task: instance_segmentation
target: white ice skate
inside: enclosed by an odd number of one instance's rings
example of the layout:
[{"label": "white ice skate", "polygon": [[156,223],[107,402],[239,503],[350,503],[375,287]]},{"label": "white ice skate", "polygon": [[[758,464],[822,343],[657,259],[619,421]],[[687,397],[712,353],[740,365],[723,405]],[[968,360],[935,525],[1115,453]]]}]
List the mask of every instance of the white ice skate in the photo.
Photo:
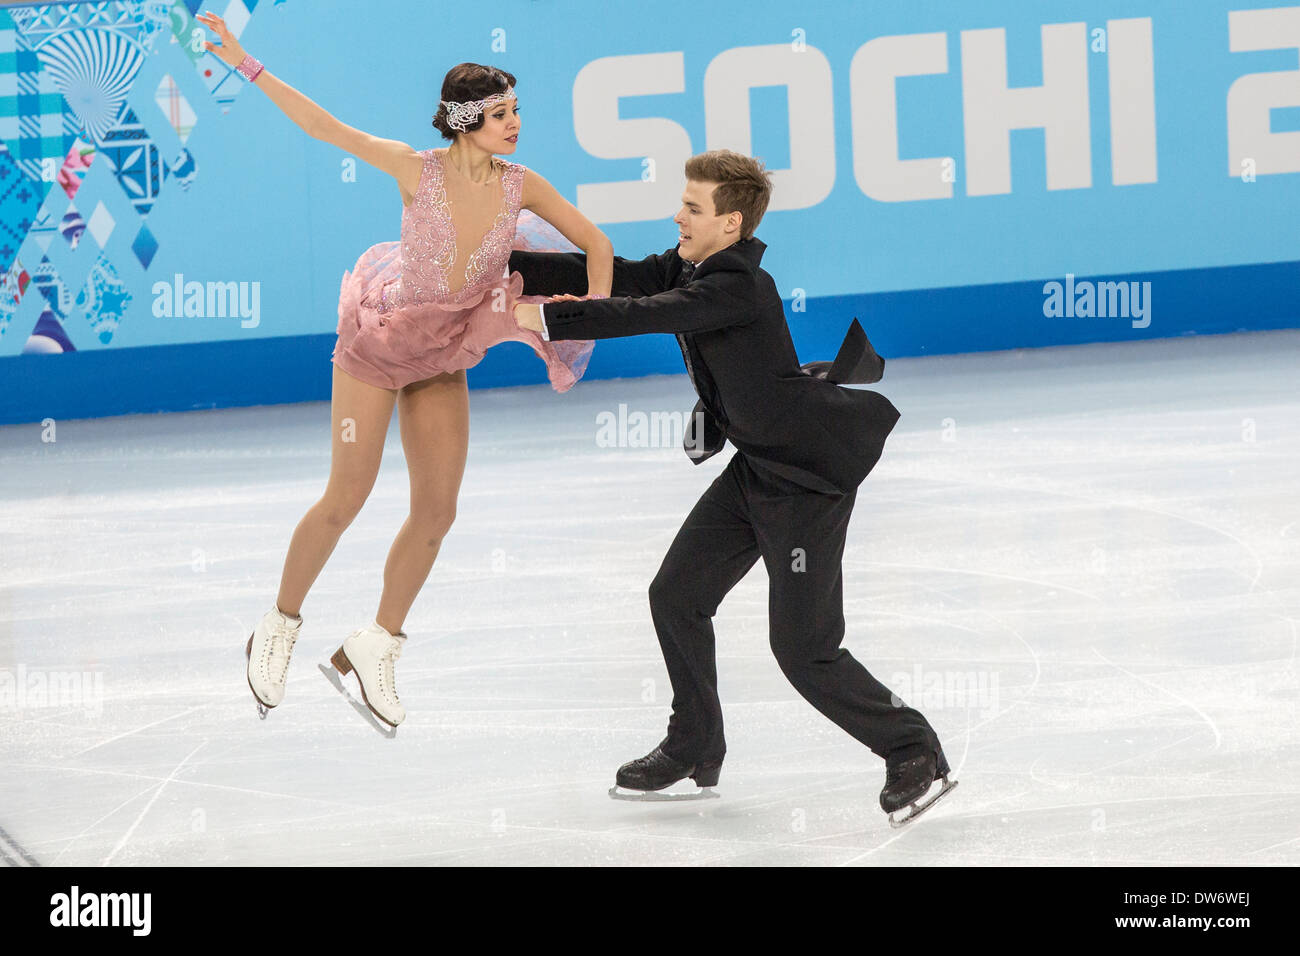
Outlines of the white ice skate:
[{"label": "white ice skate", "polygon": [[[395,686],[395,665],[407,638],[404,632],[393,635],[373,621],[369,626],[350,635],[331,658],[332,669],[321,666],[322,670],[339,691],[350,697],[340,678],[355,671],[366,709],[389,728],[395,729],[405,718],[405,710],[398,698]],[[381,733],[386,729],[376,726]]]},{"label": "white ice skate", "polygon": [[248,685],[256,698],[259,716],[264,720],[270,710],[283,701],[289,661],[302,623],[302,618],[285,616],[276,606],[264,615],[249,638],[246,648]]}]

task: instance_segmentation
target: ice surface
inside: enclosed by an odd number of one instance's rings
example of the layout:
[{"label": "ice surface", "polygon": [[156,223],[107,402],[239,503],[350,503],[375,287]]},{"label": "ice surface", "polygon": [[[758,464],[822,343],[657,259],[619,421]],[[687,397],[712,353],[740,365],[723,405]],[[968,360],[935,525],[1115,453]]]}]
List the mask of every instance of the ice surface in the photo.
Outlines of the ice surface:
[{"label": "ice surface", "polygon": [[[472,392],[471,451],[457,520],[410,618],[397,683],[410,717],[391,741],[364,724],[317,671],[343,637],[374,616],[386,551],[406,512],[407,481],[395,419],[378,484],[309,596],[285,703],[260,723],[245,681],[243,647],[255,621],[272,604],[290,532],[324,487],[330,453],[327,403],[59,422],[52,444],[38,424],[0,428],[0,680],[11,674],[0,715],[0,857],[51,864],[1237,864],[1300,863],[1300,764],[1296,652],[1300,602],[1300,330],[891,361],[881,388],[904,413],[881,463],[861,489],[845,556],[846,647],[937,727],[961,787],[912,828],[891,830],[876,803],[884,763],[818,714],[785,682],[766,644],[766,577],[760,563],[723,604],[716,621],[729,750],[716,801],[646,804],[610,800],[614,768],[660,741],[671,695],[647,608],[646,589],[680,521],[731,453],[694,468],[678,447],[599,447],[600,412],[686,412],[695,399],[684,375],[582,383],[565,396],[537,387]],[[39,700],[38,681],[84,674],[83,689]]]}]

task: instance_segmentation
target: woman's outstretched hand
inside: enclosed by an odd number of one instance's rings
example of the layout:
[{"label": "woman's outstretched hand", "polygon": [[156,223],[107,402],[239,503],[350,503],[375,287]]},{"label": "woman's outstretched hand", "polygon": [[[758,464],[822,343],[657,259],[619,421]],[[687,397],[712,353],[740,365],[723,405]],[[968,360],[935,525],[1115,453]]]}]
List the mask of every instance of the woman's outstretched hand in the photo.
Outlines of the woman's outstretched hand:
[{"label": "woman's outstretched hand", "polygon": [[543,330],[540,309],[537,304],[521,303],[516,303],[514,310],[514,315],[517,325],[522,329],[536,332],[540,334]]},{"label": "woman's outstretched hand", "polygon": [[203,14],[196,15],[195,19],[215,33],[221,42],[220,47],[209,41],[205,41],[204,48],[232,67],[237,67],[244,59],[246,52],[227,28],[223,19],[210,12]]}]

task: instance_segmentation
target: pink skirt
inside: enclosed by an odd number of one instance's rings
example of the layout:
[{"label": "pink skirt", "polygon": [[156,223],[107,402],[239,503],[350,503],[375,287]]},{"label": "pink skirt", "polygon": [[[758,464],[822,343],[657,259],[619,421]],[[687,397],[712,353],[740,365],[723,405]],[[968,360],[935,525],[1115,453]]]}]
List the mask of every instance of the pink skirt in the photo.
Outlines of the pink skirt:
[{"label": "pink skirt", "polygon": [[513,272],[457,303],[434,302],[400,305],[382,313],[374,307],[400,275],[400,241],[387,241],[371,247],[343,277],[340,287],[338,337],[331,361],[348,374],[377,387],[396,389],[445,373],[471,368],[480,362],[490,347],[507,340],[527,344],[544,361],[553,390],[564,393],[584,374],[595,343],[591,341],[544,341],[539,333],[519,328],[513,314],[515,304],[545,302],[546,297],[522,295],[523,277]]}]

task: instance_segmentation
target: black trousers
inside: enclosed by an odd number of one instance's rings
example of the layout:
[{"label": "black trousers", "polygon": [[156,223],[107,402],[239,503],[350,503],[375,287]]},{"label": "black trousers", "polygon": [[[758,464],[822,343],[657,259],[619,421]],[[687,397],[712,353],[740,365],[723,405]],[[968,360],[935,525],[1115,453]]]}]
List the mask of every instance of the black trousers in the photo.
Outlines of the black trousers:
[{"label": "black trousers", "polygon": [[652,615],[673,688],[672,712],[663,751],[683,765],[721,760],[726,750],[718,689],[713,618],[722,599],[762,557],[769,576],[770,646],[786,678],[811,705],[882,758],[893,754],[909,758],[927,749],[940,751],[940,771],[948,771],[935,731],[917,709],[896,705],[889,689],[879,682],[841,645],[844,635],[841,559],[856,492],[840,495],[817,493],[765,470],[738,451],[691,511],[672,544],[649,590]]}]

